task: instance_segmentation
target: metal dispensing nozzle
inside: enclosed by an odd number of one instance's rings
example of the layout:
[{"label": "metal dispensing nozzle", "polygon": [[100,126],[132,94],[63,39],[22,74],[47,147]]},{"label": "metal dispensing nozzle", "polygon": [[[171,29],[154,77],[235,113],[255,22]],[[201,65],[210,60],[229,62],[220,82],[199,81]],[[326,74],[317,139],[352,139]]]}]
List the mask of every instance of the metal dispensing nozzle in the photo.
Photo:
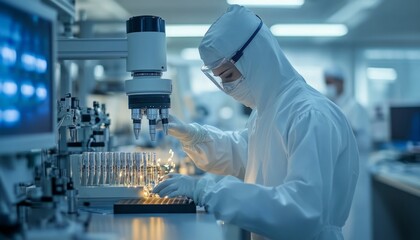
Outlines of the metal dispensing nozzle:
[{"label": "metal dispensing nozzle", "polygon": [[141,119],[142,117],[141,110],[133,107],[131,116],[132,118],[133,124],[133,128],[134,134],[136,139],[138,139],[141,129]]},{"label": "metal dispensing nozzle", "polygon": [[165,108],[161,108],[163,109],[160,109],[160,114],[162,121],[163,130],[166,136],[168,133],[168,123],[169,113],[169,109]]},{"label": "metal dispensing nozzle", "polygon": [[152,141],[155,141],[156,131],[156,120],[158,116],[158,109],[152,108],[150,108],[146,110],[147,114],[147,117],[149,121],[149,129],[150,137]]}]

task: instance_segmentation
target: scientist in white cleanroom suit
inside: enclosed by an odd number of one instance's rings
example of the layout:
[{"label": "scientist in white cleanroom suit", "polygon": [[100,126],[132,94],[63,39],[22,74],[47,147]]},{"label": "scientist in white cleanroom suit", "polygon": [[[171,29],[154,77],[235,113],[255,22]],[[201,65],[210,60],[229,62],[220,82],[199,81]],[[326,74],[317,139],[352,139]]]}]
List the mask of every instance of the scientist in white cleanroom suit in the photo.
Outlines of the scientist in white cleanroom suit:
[{"label": "scientist in white cleanroom suit", "polygon": [[370,122],[368,114],[364,107],[353,98],[349,92],[345,91],[345,77],[342,68],[336,65],[328,66],[324,71],[324,78],[327,90],[326,92],[326,96],[340,107],[340,108],[346,116],[350,123],[357,141],[360,153],[363,154],[370,151],[371,146],[370,129]]},{"label": "scientist in white cleanroom suit", "polygon": [[233,5],[208,30],[199,47],[199,52],[204,63],[203,72],[224,91],[238,101],[254,109],[244,130],[225,132],[213,127],[194,124],[185,124],[173,118],[170,127],[170,134],[178,138],[182,143],[185,151],[199,168],[209,172],[227,176],[218,181],[205,177],[197,180],[193,177],[175,174],[155,187],[154,191],[161,196],[174,196],[183,195],[193,198],[197,204],[203,206],[218,219],[238,226],[251,232],[253,239],[343,239],[342,228],[347,219],[358,175],[358,151],[355,139],[350,126],[341,111],[324,96],[309,86],[290,64],[282,52],[276,39],[259,17],[244,7]]},{"label": "scientist in white cleanroom suit", "polygon": [[343,69],[337,65],[333,65],[324,69],[324,79],[327,87],[326,96],[339,106],[349,121],[358,144],[360,159],[359,177],[354,196],[347,223],[343,230],[344,237],[348,240],[367,240],[371,239],[371,209],[370,186],[368,166],[368,156],[371,148],[370,125],[369,115],[363,106],[357,102],[345,88],[345,75]]}]

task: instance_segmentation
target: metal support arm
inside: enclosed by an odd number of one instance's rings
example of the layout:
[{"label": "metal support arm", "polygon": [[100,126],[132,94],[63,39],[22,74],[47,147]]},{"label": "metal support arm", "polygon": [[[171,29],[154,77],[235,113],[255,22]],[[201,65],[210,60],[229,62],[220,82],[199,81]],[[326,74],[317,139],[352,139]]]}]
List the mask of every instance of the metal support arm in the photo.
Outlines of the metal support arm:
[{"label": "metal support arm", "polygon": [[85,60],[108,59],[127,58],[127,38],[91,38],[79,39],[76,38],[72,39],[58,39],[58,60]]}]

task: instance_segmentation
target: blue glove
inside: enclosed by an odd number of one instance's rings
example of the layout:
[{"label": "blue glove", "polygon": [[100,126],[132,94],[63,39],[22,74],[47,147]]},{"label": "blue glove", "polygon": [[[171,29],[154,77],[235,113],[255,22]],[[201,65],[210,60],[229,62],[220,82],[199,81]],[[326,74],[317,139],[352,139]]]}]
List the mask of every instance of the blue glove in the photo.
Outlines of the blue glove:
[{"label": "blue glove", "polygon": [[185,196],[189,198],[193,199],[194,193],[198,179],[189,176],[173,173],[167,175],[169,178],[159,184],[153,189],[153,193],[157,193],[161,197],[167,196],[171,198],[179,196]]}]

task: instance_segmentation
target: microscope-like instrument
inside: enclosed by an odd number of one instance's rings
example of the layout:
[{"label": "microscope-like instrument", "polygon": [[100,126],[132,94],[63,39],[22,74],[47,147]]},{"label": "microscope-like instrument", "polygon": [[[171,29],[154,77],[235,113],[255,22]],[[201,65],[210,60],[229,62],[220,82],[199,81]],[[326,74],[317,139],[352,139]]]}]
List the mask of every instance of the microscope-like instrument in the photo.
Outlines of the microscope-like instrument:
[{"label": "microscope-like instrument", "polygon": [[156,125],[159,115],[162,122],[164,132],[167,134],[170,103],[170,95],[172,91],[172,87],[171,80],[161,78],[162,72],[166,71],[166,49],[165,22],[162,18],[154,16],[137,16],[129,19],[126,24],[127,36],[127,71],[131,72],[133,79],[125,81],[125,90],[128,96],[129,108],[131,111],[131,116],[133,123],[133,128],[136,139],[138,138],[141,128],[141,121],[144,114],[148,118],[149,124],[150,139],[155,142],[156,129]]},{"label": "microscope-like instrument", "polygon": [[80,153],[88,151],[109,151],[111,147],[110,140],[110,131],[109,129],[111,122],[109,115],[106,111],[106,106],[94,100],[92,107],[87,107],[79,106],[79,101],[77,97],[72,97],[69,92],[65,97],[61,98],[57,103],[58,107],[57,113],[58,113],[59,147],[59,153],[62,155],[72,153]]},{"label": "microscope-like instrument", "polygon": [[133,128],[136,139],[138,138],[141,130],[141,122],[144,114],[149,122],[150,139],[155,142],[156,136],[156,122],[161,119],[164,131],[167,135],[170,103],[170,95],[172,92],[172,84],[171,80],[162,78],[162,73],[167,70],[166,51],[165,21],[161,18],[156,16],[145,15],[130,18],[126,23],[127,38],[60,39],[58,42],[58,56],[59,60],[77,60],[100,59],[113,59],[126,58],[126,70],[132,74],[132,79],[126,80],[125,85],[125,91],[128,97],[128,106],[131,111],[131,116],[133,123]]}]

